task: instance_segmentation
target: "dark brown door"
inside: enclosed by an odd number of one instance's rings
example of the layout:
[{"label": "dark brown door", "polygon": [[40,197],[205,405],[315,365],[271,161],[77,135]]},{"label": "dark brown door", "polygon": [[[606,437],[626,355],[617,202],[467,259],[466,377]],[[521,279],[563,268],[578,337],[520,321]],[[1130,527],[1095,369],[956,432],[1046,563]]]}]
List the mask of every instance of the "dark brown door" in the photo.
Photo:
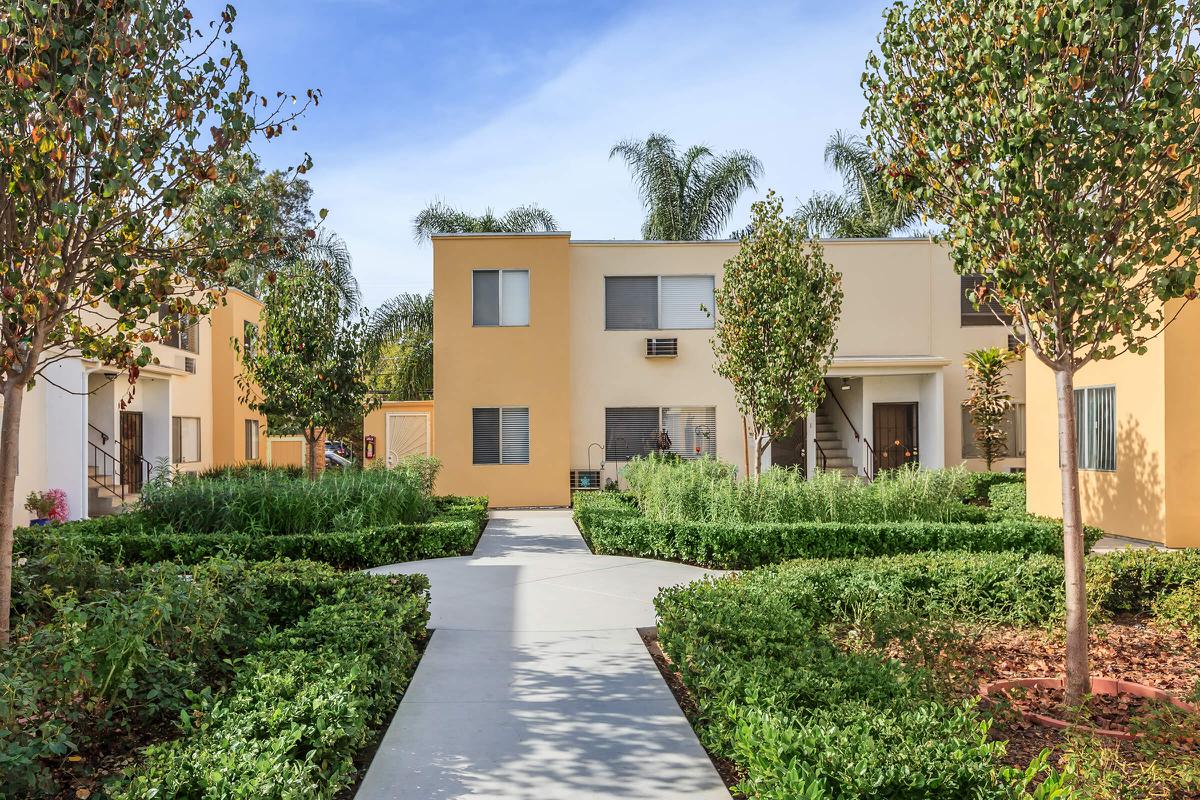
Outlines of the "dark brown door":
[{"label": "dark brown door", "polygon": [[801,418],[792,425],[787,435],[771,443],[771,462],[773,466],[790,467],[798,468],[802,472],[806,472],[806,418]]},{"label": "dark brown door", "polygon": [[143,416],[141,412],[122,411],[120,419],[120,458],[122,469],[122,482],[133,492],[140,492],[143,481]]},{"label": "dark brown door", "polygon": [[919,463],[917,419],[918,403],[875,403],[873,407],[873,419],[875,462],[875,470],[894,469],[910,463]]}]

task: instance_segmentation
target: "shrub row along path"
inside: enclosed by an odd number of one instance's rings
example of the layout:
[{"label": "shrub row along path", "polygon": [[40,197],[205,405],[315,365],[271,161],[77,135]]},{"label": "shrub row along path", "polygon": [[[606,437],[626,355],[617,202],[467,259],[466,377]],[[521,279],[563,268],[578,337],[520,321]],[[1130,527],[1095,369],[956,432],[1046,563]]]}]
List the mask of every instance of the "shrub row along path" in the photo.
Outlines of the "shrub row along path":
[{"label": "shrub row along path", "polygon": [[652,600],[661,587],[694,581],[709,572],[681,564],[591,554],[566,511],[494,511],[473,556],[391,565],[372,573],[426,573],[432,581],[432,638],[357,794],[358,800],[423,799],[473,797],[560,800],[579,798],[729,799],[729,795],[644,646],[637,629],[656,624]]}]

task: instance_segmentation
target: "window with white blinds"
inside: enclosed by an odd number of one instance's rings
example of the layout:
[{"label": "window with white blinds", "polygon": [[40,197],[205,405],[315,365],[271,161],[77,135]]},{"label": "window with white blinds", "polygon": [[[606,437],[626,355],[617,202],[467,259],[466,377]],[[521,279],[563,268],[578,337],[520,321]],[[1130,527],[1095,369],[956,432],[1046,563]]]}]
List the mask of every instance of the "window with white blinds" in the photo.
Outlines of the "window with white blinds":
[{"label": "window with white blinds", "polygon": [[[1025,404],[1016,402],[1005,413],[1001,423],[1006,433],[1007,455],[1013,458],[1024,458],[1026,454],[1025,433]],[[978,443],[975,438],[976,430],[969,410],[965,405],[962,409],[962,458],[982,458]]]},{"label": "window with white blinds", "polygon": [[474,326],[528,326],[530,305],[529,294],[530,282],[528,270],[505,270],[474,270],[472,274],[472,288],[473,298],[472,313]]},{"label": "window with white blinds", "polygon": [[473,464],[528,464],[530,455],[529,444],[529,408],[500,408],[476,408],[472,410],[473,436]]},{"label": "window with white blinds", "polygon": [[605,278],[605,296],[606,330],[648,330],[711,329],[713,325],[714,292],[715,280],[713,275],[672,276],[609,276]]},{"label": "window with white blinds", "polygon": [[1075,392],[1078,467],[1085,470],[1112,471],[1116,470],[1116,427],[1115,386],[1079,388]]},{"label": "window with white blinds", "polygon": [[706,455],[716,457],[715,422],[715,407],[616,407],[606,409],[606,459],[612,461],[625,461],[662,450],[675,453],[683,458],[696,458]]}]

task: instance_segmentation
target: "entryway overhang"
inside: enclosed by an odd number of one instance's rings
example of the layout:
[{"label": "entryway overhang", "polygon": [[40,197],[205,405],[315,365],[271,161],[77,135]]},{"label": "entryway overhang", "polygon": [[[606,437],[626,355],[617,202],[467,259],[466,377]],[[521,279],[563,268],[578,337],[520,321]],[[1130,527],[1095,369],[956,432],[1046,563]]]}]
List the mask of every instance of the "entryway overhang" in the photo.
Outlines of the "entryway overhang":
[{"label": "entryway overhang", "polygon": [[867,356],[835,357],[827,373],[827,377],[858,377],[876,375],[928,374],[938,371],[954,362],[945,357],[928,355],[907,355],[903,356]]}]

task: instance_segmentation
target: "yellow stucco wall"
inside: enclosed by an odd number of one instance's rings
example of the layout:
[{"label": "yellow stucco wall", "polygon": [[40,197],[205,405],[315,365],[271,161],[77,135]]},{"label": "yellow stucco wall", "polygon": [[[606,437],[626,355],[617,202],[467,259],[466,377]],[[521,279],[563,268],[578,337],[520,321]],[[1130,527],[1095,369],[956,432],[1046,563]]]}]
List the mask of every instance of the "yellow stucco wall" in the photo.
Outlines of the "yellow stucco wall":
[{"label": "yellow stucco wall", "polygon": [[[375,459],[364,459],[363,465],[367,467],[376,466],[394,466],[393,460],[389,460],[387,432],[387,422],[390,415],[400,414],[425,416],[429,424],[428,444],[430,453],[435,453],[434,446],[433,426],[434,404],[431,399],[421,401],[384,401],[379,408],[374,410],[364,418],[363,427],[364,443],[367,436],[374,436],[376,444]],[[359,452],[365,453],[365,448]]]},{"label": "yellow stucco wall", "polygon": [[212,427],[212,460],[215,465],[222,466],[246,462],[245,420],[259,419],[259,460],[265,459],[266,423],[259,415],[253,412],[240,400],[242,393],[236,382],[242,368],[231,340],[242,341],[245,323],[249,322],[257,326],[261,309],[261,301],[235,289],[229,289],[225,304],[216,308],[210,316],[213,412]]},{"label": "yellow stucco wall", "polygon": [[[570,324],[569,233],[535,235],[494,235],[434,237],[434,394],[437,410],[434,421],[435,454],[443,461],[437,491],[449,494],[488,495],[493,506],[564,505],[569,502],[570,372],[569,364]],[[528,269],[530,274],[530,325],[522,327],[472,327],[472,269]],[[530,464],[472,465],[472,408],[506,406],[529,407]]]}]

